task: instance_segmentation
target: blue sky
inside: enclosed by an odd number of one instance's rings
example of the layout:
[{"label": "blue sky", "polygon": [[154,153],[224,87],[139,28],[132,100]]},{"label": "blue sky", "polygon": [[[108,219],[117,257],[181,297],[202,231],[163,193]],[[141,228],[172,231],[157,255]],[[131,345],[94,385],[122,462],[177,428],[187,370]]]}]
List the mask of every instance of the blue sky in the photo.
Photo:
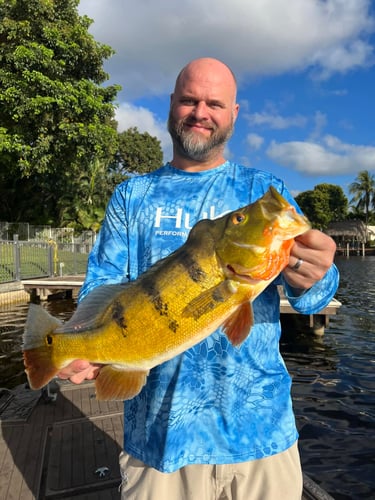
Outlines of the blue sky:
[{"label": "blue sky", "polygon": [[238,98],[240,113],[233,136],[227,148],[227,158],[243,164],[270,171],[283,179],[293,194],[310,189],[321,182],[340,185],[348,196],[347,188],[361,170],[375,171],[375,9],[372,0],[204,0],[153,0],[81,0],[78,11],[94,20],[90,30],[97,41],[110,45],[117,52],[104,66],[110,77],[108,83],[119,83],[123,89],[118,95],[117,120],[121,131],[133,126],[160,138],[166,162],[171,158],[171,144],[166,126],[170,95],[178,72],[189,60],[203,56],[216,57],[228,64],[236,74],[239,84]]}]

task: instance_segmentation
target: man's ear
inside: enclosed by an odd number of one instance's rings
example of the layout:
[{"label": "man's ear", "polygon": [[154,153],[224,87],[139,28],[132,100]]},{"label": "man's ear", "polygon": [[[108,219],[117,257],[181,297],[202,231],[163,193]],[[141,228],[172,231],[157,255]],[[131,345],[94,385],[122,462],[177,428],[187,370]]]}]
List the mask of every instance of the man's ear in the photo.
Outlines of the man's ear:
[{"label": "man's ear", "polygon": [[240,106],[237,102],[234,106],[233,115],[233,124],[236,120],[239,112]]}]

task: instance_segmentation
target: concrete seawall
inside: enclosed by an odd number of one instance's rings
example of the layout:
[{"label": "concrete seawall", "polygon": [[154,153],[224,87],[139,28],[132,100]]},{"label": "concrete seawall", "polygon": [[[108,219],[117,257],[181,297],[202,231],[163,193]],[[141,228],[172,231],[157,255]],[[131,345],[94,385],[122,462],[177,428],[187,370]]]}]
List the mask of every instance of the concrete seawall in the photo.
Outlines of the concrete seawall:
[{"label": "concrete seawall", "polygon": [[31,295],[25,290],[22,282],[18,281],[19,282],[13,282],[2,284],[0,284],[0,307],[21,302],[29,301]]}]

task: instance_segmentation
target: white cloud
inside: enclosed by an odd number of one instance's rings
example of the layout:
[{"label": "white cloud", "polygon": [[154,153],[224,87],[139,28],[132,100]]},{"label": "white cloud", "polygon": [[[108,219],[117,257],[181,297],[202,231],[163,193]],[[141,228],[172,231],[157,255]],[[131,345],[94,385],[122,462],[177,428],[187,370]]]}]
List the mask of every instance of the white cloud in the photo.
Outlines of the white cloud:
[{"label": "white cloud", "polygon": [[375,163],[375,147],[369,146],[346,144],[342,142],[337,138],[333,136],[328,135],[323,138],[323,143],[294,141],[282,143],[278,143],[273,141],[267,151],[267,155],[273,160],[280,164],[311,176],[326,175],[339,175],[359,172],[361,170],[373,170]]},{"label": "white cloud", "polygon": [[310,135],[310,140],[313,141],[318,139],[321,135],[324,128],[326,127],[327,123],[327,118],[326,114],[322,113],[319,110],[315,112],[314,119],[314,128]]},{"label": "white cloud", "polygon": [[262,112],[257,112],[245,115],[246,119],[251,126],[266,126],[272,129],[286,129],[292,127],[303,127],[306,125],[307,119],[300,115],[289,116],[285,117],[277,113],[264,111]]},{"label": "white cloud", "polygon": [[264,142],[264,138],[257,134],[253,133],[249,133],[246,138],[246,142],[250,147],[251,149],[255,150],[259,150],[263,144]]},{"label": "white cloud", "polygon": [[324,65],[318,71],[315,76],[319,79],[325,79],[329,77],[334,73],[345,73],[349,70],[353,69],[357,67],[366,66],[370,65],[374,63],[374,58],[371,47],[366,42],[359,40],[355,40],[350,42],[347,46],[344,45],[334,46],[327,50],[326,49],[322,55],[319,50],[315,56],[318,64],[324,58]]},{"label": "white cloud", "polygon": [[146,95],[170,92],[177,73],[186,62],[196,57],[205,56],[218,57],[230,65],[237,75],[240,82],[261,75],[272,75],[308,69],[313,70],[315,77],[326,78],[336,71],[340,73],[374,64],[373,51],[367,37],[374,28],[374,20],[370,15],[371,0],[253,0],[246,2],[242,0],[205,0],[186,0],[182,3],[175,0],[144,1],[131,0],[81,0],[78,11],[96,20],[91,29],[96,40],[109,45],[116,50],[116,54],[105,66],[111,77],[111,81],[122,85],[124,98],[128,100]]},{"label": "white cloud", "polygon": [[149,110],[143,107],[139,107],[128,103],[123,103],[116,109],[116,119],[118,123],[118,131],[121,132],[135,126],[141,132],[148,132],[151,136],[155,136],[160,140],[165,159],[167,160],[171,159],[171,153],[172,149],[170,137],[165,123],[161,121]]}]

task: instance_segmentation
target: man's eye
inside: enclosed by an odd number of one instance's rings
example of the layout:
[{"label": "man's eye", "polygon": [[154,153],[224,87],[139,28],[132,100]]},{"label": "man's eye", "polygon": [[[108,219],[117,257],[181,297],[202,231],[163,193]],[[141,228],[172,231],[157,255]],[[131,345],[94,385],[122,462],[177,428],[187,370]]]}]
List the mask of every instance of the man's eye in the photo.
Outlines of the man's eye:
[{"label": "man's eye", "polygon": [[189,105],[191,106],[195,104],[195,102],[191,99],[184,99],[180,101],[181,103],[181,104],[185,105]]}]

